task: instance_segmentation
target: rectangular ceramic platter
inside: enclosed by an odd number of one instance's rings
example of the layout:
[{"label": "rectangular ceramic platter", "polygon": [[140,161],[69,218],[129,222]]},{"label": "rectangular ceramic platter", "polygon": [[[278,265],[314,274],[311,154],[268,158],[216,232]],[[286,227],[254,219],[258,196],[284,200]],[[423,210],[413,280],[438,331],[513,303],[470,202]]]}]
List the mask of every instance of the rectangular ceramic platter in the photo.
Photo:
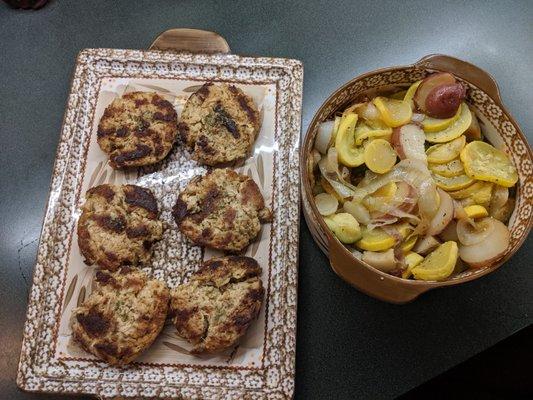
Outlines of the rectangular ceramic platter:
[{"label": "rectangular ceramic platter", "polygon": [[[52,178],[49,200],[42,231],[25,327],[17,383],[23,390],[60,393],[94,394],[104,397],[170,397],[228,399],[291,398],[294,384],[299,206],[298,160],[303,70],[300,62],[286,59],[251,58],[228,55],[197,55],[152,51],[89,49],[80,53],[73,79]],[[171,102],[179,115],[188,96],[207,81],[226,82],[236,85],[253,98],[261,112],[262,126],[251,156],[238,171],[252,177],[263,193],[266,203],[274,212],[274,223],[263,225],[259,240],[248,247],[245,254],[254,257],[262,267],[266,296],[261,312],[238,347],[221,354],[197,357],[189,354],[190,345],[176,336],[173,326],[168,323],[154,344],[131,365],[122,369],[110,367],[82,350],[71,338],[70,321],[72,310],[90,295],[95,268],[85,265],[78,249],[76,225],[86,190],[101,183],[134,183],[151,189],[157,198],[166,229],[162,240],[155,245],[152,261],[144,270],[167,283],[171,289],[186,280],[202,261],[217,254],[211,250],[202,251],[182,236],[170,214],[179,192],[194,175],[205,173],[205,168],[192,161],[186,150],[176,145],[169,156],[157,165],[128,172],[112,170],[96,141],[97,124],[106,107],[113,99],[132,91],[155,91]]]}]

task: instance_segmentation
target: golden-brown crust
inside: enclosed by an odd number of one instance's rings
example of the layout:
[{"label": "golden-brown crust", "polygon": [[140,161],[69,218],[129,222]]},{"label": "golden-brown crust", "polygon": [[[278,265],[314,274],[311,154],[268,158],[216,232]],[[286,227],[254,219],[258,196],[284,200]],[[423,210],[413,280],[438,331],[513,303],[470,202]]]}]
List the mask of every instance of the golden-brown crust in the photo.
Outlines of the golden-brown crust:
[{"label": "golden-brown crust", "polygon": [[269,222],[272,217],[270,210],[265,206],[263,197],[256,183],[248,176],[239,174],[230,169],[214,169],[204,176],[198,176],[192,179],[187,186],[180,194],[173,210],[173,215],[182,233],[198,245],[235,253],[242,251],[259,234],[262,222]]},{"label": "golden-brown crust", "polygon": [[264,295],[264,289],[260,278],[261,268],[253,258],[237,256],[230,256],[207,260],[198,271],[192,275],[189,282],[181,285],[171,292],[171,313],[179,336],[189,341],[194,345],[191,353],[214,353],[235,346],[259,313]]},{"label": "golden-brown crust", "polygon": [[260,115],[254,101],[241,90],[233,85],[206,83],[196,92],[191,95],[187,101],[182,112],[178,129],[181,140],[191,151],[193,159],[203,164],[219,167],[228,167],[242,164],[249,154],[261,126]]},{"label": "golden-brown crust", "polygon": [[98,126],[97,141],[101,149],[110,156],[110,165],[115,169],[140,166],[156,163],[166,157],[172,147],[177,135],[177,115],[173,105],[157,94],[149,92],[133,92],[116,99],[106,108]]},{"label": "golden-brown crust", "polygon": [[129,363],[150,346],[164,326],[169,304],[169,291],[165,283],[154,279],[150,279],[140,270],[127,267],[123,267],[115,272],[97,271],[94,290],[84,303],[73,311],[72,320],[72,330],[73,338],[84,350],[113,365],[121,365]]},{"label": "golden-brown crust", "polygon": [[156,200],[150,190],[134,185],[116,185],[104,184],[89,189],[86,194],[86,201],[82,207],[82,213],[78,221],[77,229],[80,251],[88,265],[96,264],[104,269],[114,270],[124,265],[136,265],[150,260],[152,243],[162,238],[162,222],[158,220],[158,209]]}]

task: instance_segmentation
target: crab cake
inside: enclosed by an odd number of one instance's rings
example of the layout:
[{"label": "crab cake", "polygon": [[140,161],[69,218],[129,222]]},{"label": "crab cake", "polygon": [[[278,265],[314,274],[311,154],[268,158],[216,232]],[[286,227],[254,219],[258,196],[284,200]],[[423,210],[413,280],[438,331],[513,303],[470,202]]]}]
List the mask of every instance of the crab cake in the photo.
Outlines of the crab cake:
[{"label": "crab cake", "polygon": [[95,288],[86,301],[79,307],[73,310],[72,327],[73,339],[79,343],[84,350],[113,365],[120,365],[129,363],[150,346],[164,326],[169,304],[169,290],[164,282],[148,278],[146,274],[140,270],[122,266],[117,272],[97,271],[95,279]]},{"label": "crab cake", "polygon": [[109,155],[111,166],[116,169],[128,167],[135,167],[153,164],[165,158],[171,149],[177,136],[177,114],[172,104],[155,93],[147,92],[133,92],[116,99],[106,108],[98,126],[97,141],[101,149]]},{"label": "crab cake", "polygon": [[215,169],[202,176],[195,176],[180,194],[173,210],[173,215],[180,231],[197,245],[210,247],[216,249],[236,253],[244,249],[259,234],[261,227],[261,222],[269,222],[272,218],[271,211],[265,207],[264,200],[256,183],[248,176],[239,174],[230,169]]},{"label": "crab cake", "polygon": [[241,90],[233,85],[207,83],[190,96],[185,105],[178,126],[181,140],[191,150],[193,159],[203,164],[220,167],[241,165],[249,154],[260,128],[260,116],[254,101]]},{"label": "crab cake", "polygon": [[96,264],[104,269],[114,270],[123,265],[134,265],[146,263],[150,260],[152,243],[162,238],[162,222],[158,220],[158,206],[155,198],[149,189],[134,185],[116,185],[104,184],[89,189],[86,194],[86,200],[82,208],[82,213],[79,219],[77,228],[80,251],[88,265]]},{"label": "crab cake", "polygon": [[230,256],[229,257],[215,258],[205,262],[197,272],[192,275],[188,283],[182,284],[171,292],[171,313],[178,335],[194,345],[191,353],[214,353],[234,346],[245,333],[251,323],[259,314],[264,294],[264,289],[260,278],[261,268],[252,257]]}]

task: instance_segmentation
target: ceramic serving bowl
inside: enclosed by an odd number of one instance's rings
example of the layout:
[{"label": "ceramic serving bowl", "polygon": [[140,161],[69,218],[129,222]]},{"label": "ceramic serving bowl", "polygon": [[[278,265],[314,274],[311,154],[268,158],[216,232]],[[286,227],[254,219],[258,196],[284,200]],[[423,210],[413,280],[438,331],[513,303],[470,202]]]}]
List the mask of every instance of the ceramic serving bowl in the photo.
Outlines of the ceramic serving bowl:
[{"label": "ceramic serving bowl", "polygon": [[[358,76],[335,91],[322,105],[316,113],[307,131],[300,154],[303,207],[305,219],[316,242],[321,249],[329,258],[332,269],[344,280],[368,295],[392,303],[404,303],[414,300],[421,294],[433,288],[456,285],[479,278],[497,269],[517,251],[527,237],[533,222],[532,212],[533,198],[533,155],[527,141],[516,122],[504,106],[496,83],[493,77],[481,69],[469,63],[444,55],[428,55],[412,65],[391,67],[377,70]],[[469,87],[467,100],[474,108],[487,140],[496,147],[508,153],[518,170],[519,178],[516,193],[516,206],[508,224],[511,235],[510,244],[501,258],[489,266],[481,269],[469,269],[444,281],[421,281],[402,279],[377,270],[359,259],[330,232],[314,204],[310,179],[310,156],[319,124],[333,117],[335,113],[367,96],[371,98],[381,94],[389,94],[402,89],[434,72],[450,72]]]}]

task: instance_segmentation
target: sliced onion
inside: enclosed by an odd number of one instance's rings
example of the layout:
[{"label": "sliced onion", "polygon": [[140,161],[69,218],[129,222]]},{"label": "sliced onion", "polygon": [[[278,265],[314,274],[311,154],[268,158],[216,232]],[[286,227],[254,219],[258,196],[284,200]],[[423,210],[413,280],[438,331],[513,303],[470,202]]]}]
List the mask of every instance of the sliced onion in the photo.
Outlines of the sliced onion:
[{"label": "sliced onion", "polygon": [[337,173],[339,170],[338,157],[338,153],[335,147],[331,147],[327,152],[326,159],[327,163],[326,164],[327,169],[326,167],[328,173]]},{"label": "sliced onion", "polygon": [[335,197],[327,193],[322,193],[315,196],[314,201],[315,199],[315,204],[318,210],[321,215],[326,216],[334,214],[337,210],[339,202]]},{"label": "sliced onion", "polygon": [[372,102],[368,102],[365,107],[362,107],[361,116],[363,118],[369,120],[375,120],[380,119],[381,115],[379,111]]},{"label": "sliced onion", "polygon": [[365,185],[359,185],[354,192],[354,199],[359,201],[369,194],[375,192],[378,188],[391,181],[404,181],[417,190],[418,200],[418,205],[421,218],[421,222],[417,228],[419,233],[424,233],[438,209],[439,201],[436,185],[426,165],[422,161],[416,160],[406,159],[399,162],[391,171],[372,180]]},{"label": "sliced onion", "polygon": [[340,173],[342,179],[346,181],[347,180],[349,179],[350,175],[350,170],[345,166],[343,166]]},{"label": "sliced onion", "polygon": [[425,118],[425,115],[420,113],[413,113],[411,120],[412,121],[418,123],[422,122]]},{"label": "sliced onion", "polygon": [[323,154],[326,154],[333,134],[334,124],[334,120],[329,120],[331,121],[327,121],[320,123],[317,130],[317,134],[315,140],[314,146],[316,150]]},{"label": "sliced onion", "polygon": [[487,238],[492,232],[494,228],[494,224],[492,222],[492,218],[485,218],[478,220],[473,224],[467,219],[462,219],[458,221],[457,226],[457,235],[460,243],[466,246],[470,246],[479,243]]},{"label": "sliced onion", "polygon": [[439,237],[444,241],[454,241],[458,242],[459,240],[457,234],[457,225],[456,221],[452,219],[445,229],[440,233]]},{"label": "sliced onion", "polygon": [[453,201],[454,205],[454,218],[459,220],[468,219],[468,216],[463,206],[459,201],[455,200]]},{"label": "sliced onion", "polygon": [[354,193],[355,187],[345,180],[342,177],[338,169],[337,154],[335,148],[329,148],[327,156],[321,159],[318,165],[320,171],[322,175],[330,184],[333,188],[337,194],[343,198],[351,197]]},{"label": "sliced onion", "polygon": [[367,223],[367,228],[368,230],[372,230],[379,227],[382,227],[396,223],[398,220],[398,218],[391,216],[385,216],[379,219],[373,219],[368,225]]},{"label": "sliced onion", "polygon": [[418,239],[418,240],[412,250],[414,252],[422,255],[426,255],[428,254],[435,249],[440,245],[440,243],[435,237],[431,236],[425,236],[425,237]]},{"label": "sliced onion", "polygon": [[348,213],[352,215],[360,224],[368,225],[371,221],[370,213],[368,211],[362,204],[354,201],[346,201],[343,206],[344,210]]}]

